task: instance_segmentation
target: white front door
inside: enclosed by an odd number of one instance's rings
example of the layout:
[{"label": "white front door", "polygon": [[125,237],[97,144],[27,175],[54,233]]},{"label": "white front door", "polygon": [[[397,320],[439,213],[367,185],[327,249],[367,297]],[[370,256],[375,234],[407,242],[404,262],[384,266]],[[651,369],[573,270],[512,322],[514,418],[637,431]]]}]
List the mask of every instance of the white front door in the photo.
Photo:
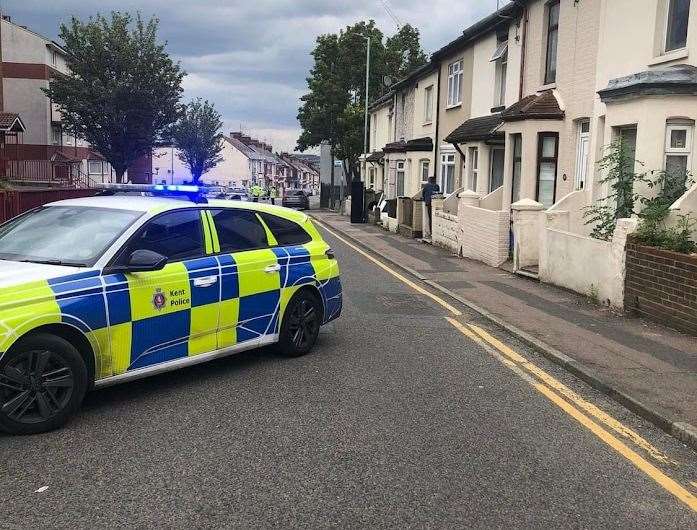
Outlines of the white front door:
[{"label": "white front door", "polygon": [[579,124],[579,132],[576,167],[575,182],[575,189],[580,190],[584,189],[588,170],[589,151],[590,143],[590,124],[587,120]]}]

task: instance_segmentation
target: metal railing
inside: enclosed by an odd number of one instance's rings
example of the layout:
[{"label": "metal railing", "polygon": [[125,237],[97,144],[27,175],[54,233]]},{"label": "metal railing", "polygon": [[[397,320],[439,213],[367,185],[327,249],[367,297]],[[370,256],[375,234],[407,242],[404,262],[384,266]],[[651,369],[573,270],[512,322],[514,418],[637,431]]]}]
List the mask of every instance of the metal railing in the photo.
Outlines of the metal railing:
[{"label": "metal railing", "polygon": [[14,160],[0,159],[0,180],[37,185],[57,186],[65,188],[84,189],[94,188],[97,183],[87,173],[83,172],[79,164],[57,164],[47,160]]}]

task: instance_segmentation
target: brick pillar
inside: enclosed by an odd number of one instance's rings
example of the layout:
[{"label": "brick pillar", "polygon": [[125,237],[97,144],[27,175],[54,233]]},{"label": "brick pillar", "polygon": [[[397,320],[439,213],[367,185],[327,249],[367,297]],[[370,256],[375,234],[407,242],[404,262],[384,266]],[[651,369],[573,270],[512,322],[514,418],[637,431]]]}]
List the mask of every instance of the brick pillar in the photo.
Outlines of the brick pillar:
[{"label": "brick pillar", "polygon": [[515,271],[519,271],[524,268],[529,267],[535,267],[539,265],[540,242],[540,232],[542,225],[542,218],[544,209],[544,205],[533,200],[529,199],[523,199],[511,205],[513,226],[513,236],[514,254],[513,261]]},{"label": "brick pillar", "polygon": [[471,190],[466,190],[458,194],[459,201],[458,212],[460,212],[462,206],[467,206],[480,207],[481,194]]}]

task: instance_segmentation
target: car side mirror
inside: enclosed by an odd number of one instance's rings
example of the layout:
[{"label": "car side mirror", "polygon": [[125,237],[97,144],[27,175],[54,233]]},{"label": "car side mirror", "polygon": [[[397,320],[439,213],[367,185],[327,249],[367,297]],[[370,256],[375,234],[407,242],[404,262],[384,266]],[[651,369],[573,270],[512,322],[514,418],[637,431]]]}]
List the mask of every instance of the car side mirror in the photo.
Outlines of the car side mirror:
[{"label": "car side mirror", "polygon": [[133,273],[136,272],[149,272],[162,270],[166,265],[169,259],[156,252],[144,249],[140,249],[133,252],[130,256],[126,265],[122,267],[123,272]]}]

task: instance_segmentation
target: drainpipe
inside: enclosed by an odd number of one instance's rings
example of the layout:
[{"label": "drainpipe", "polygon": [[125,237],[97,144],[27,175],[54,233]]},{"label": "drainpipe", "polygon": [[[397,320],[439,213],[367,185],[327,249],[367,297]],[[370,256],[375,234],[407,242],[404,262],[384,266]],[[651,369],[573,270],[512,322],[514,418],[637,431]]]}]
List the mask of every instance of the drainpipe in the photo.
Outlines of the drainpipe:
[{"label": "drainpipe", "polygon": [[519,90],[519,102],[523,97],[525,65],[527,42],[528,11],[527,5],[523,10],[522,21],[523,25],[522,32],[521,59],[520,71]]},{"label": "drainpipe", "polygon": [[466,158],[464,153],[461,149],[458,143],[452,143],[452,144],[456,150],[460,155],[462,157],[463,163],[465,162],[465,158]]},{"label": "drainpipe", "polygon": [[392,110],[393,116],[393,132],[392,130],[393,136],[392,141],[397,141],[396,133],[397,125],[397,93],[395,90],[395,93],[393,97],[393,112]]},{"label": "drainpipe", "polygon": [[440,141],[439,140],[440,111],[440,107],[441,77],[441,73],[442,69],[440,63],[438,63],[437,87],[438,89],[436,96],[436,114],[434,150],[434,175],[437,179],[437,172],[436,168],[438,167],[438,157]]}]

